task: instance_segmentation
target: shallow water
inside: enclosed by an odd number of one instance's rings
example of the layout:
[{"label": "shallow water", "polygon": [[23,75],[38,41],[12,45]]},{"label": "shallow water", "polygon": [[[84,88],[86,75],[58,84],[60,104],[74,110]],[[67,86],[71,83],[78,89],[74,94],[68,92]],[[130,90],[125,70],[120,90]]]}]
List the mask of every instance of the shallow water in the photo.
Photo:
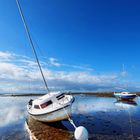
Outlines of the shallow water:
[{"label": "shallow water", "polygon": [[[90,139],[120,139],[140,139],[140,99],[138,98],[136,99],[136,103],[116,102],[116,99],[114,98],[99,97],[93,96],[77,95],[79,96],[75,96],[75,101],[72,107],[72,118],[77,126],[83,125],[84,126],[88,129]],[[3,140],[29,140],[28,135],[25,128],[25,122],[27,117],[26,106],[30,98],[37,98],[35,97],[0,97],[0,139]],[[62,123],[68,130],[73,132],[74,128],[72,127],[68,121],[62,121]]]},{"label": "shallow water", "polygon": [[116,99],[114,98],[97,97],[91,96],[80,96],[78,97],[78,101],[73,107],[73,119],[74,119],[77,126],[82,125],[84,125],[88,130],[90,134],[90,138],[93,139],[96,134],[106,135],[121,136],[125,136],[122,138],[118,138],[121,139],[129,137],[131,138],[129,139],[140,139],[140,99],[138,98],[137,97],[136,102],[116,102]]}]

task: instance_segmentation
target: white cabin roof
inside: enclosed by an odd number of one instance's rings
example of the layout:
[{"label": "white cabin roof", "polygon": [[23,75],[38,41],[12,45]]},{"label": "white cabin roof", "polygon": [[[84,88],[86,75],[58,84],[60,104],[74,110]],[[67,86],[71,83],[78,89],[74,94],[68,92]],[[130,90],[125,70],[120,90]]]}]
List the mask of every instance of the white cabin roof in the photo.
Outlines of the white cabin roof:
[{"label": "white cabin roof", "polygon": [[56,92],[51,92],[47,94],[42,96],[39,98],[34,100],[33,103],[34,104],[39,105],[45,102],[46,101],[53,100],[53,99],[57,97],[55,96],[58,96],[62,94],[62,92],[58,91]]}]

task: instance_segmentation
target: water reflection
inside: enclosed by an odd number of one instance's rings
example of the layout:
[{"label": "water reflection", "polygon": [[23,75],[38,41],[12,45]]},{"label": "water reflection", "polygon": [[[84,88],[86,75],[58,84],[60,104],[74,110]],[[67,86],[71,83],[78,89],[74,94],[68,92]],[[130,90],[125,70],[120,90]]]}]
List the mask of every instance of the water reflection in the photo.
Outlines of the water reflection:
[{"label": "water reflection", "polygon": [[2,112],[0,115],[0,127],[2,127],[13,124],[14,123],[16,123],[24,118],[25,115],[23,114],[25,114],[24,111],[23,111],[19,108],[16,106],[12,106],[11,108],[11,106],[7,108],[2,109],[4,110],[0,112]]},{"label": "water reflection", "polygon": [[[131,116],[132,126],[135,138],[137,139],[140,135],[139,131],[140,129],[140,105],[139,107],[140,101],[138,97],[135,102],[116,102],[116,98],[108,98],[102,97],[77,95],[75,97],[75,101],[72,107],[72,118],[77,126],[83,125],[88,129],[91,140],[98,139],[102,140],[103,139],[127,139],[126,137],[130,136],[131,132],[130,127],[130,118],[129,120],[128,110],[130,110]],[[0,97],[0,139],[5,140],[9,139],[12,140],[18,139],[27,140],[28,136],[24,128],[25,121],[27,117],[26,105],[31,97]],[[63,121],[62,120],[62,124],[57,124],[53,125],[47,124],[42,123],[31,120],[29,123],[31,128],[35,130],[36,129],[38,133],[39,137],[46,137],[48,140],[51,134],[52,139],[58,138],[65,139],[72,139],[74,129],[67,120]],[[45,128],[44,130],[41,128]],[[32,97],[35,98],[37,97]]]},{"label": "water reflection", "polygon": [[[140,124],[140,120],[138,117],[140,114],[138,103],[140,102],[137,98],[137,102],[123,102],[125,103],[120,102],[116,102],[116,99],[114,98],[97,97],[93,96],[85,96],[83,97],[81,96],[76,98],[76,102],[73,106],[73,118],[77,126],[82,125],[86,127],[88,129],[89,133],[91,139],[97,139],[98,135],[101,139],[125,139],[130,138],[131,140],[132,135],[130,127],[130,116],[128,113],[128,108],[132,107],[131,110],[132,122],[136,122],[133,126],[133,130],[135,131],[135,137],[140,136],[138,129],[140,129],[140,125],[136,124]],[[120,106],[123,105],[124,107]]]},{"label": "water reflection", "polygon": [[105,112],[110,110],[110,111],[115,109],[113,108],[118,108],[115,106],[114,105],[115,98],[106,98],[102,97],[90,96],[76,96],[76,99],[74,104],[73,105],[73,114],[75,114],[80,113],[85,115],[86,114],[88,115],[93,113],[101,111],[105,111]]},{"label": "water reflection", "polygon": [[25,107],[26,109],[26,100],[28,99],[14,97],[0,97],[0,139],[3,140],[20,140],[20,139],[24,140],[28,140],[28,134],[26,132],[24,125],[26,113]]},{"label": "water reflection", "polygon": [[129,108],[136,107],[137,106],[137,102],[135,101],[116,101],[115,104],[117,106],[125,108]]},{"label": "water reflection", "polygon": [[25,103],[26,105],[26,102],[24,98],[20,98],[8,97],[0,97],[0,113],[1,111],[0,116],[0,127],[8,126],[9,125],[16,124],[25,119],[26,113],[27,115],[25,108],[26,108]]}]

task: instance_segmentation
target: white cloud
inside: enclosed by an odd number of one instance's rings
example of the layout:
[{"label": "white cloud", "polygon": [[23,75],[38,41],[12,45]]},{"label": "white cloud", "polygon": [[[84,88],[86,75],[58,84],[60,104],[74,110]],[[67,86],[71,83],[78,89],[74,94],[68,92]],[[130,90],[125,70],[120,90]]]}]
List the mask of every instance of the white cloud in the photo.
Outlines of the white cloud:
[{"label": "white cloud", "polygon": [[67,64],[61,63],[58,61],[59,60],[53,57],[51,57],[51,59],[50,57],[48,61],[49,65],[55,66],[58,67],[62,66],[60,67],[69,67],[70,68],[84,70],[89,71],[93,71],[94,69],[86,66],[74,65]]},{"label": "white cloud", "polygon": [[10,78],[14,79],[12,78],[17,79],[18,79],[22,73],[22,69],[17,66],[13,64],[0,62],[0,71],[1,75],[0,73],[0,78],[7,78],[12,79]]},{"label": "white cloud", "polygon": [[49,64],[50,64],[54,66],[58,66],[57,67],[61,66],[61,64],[57,62],[59,61],[55,58],[51,57],[50,59],[49,57]]},{"label": "white cloud", "polygon": [[0,51],[0,58],[2,58],[6,59],[12,57],[13,54],[9,52],[6,52]]},{"label": "white cloud", "polygon": [[[41,75],[37,66],[35,62],[31,59],[27,57],[17,55],[12,53],[6,52],[7,53],[1,52],[0,53],[0,58],[5,58],[1,60],[0,61],[0,92],[38,92],[45,91],[44,83],[43,83]],[[59,71],[50,70],[45,67],[47,66],[43,67],[43,71],[48,83],[49,87],[53,89],[77,90],[95,90],[93,91],[110,90],[115,89],[116,85],[117,87],[119,82],[120,86],[122,87],[121,81],[118,81],[119,77],[121,77],[119,73],[113,74],[112,73],[106,74],[101,74],[99,75],[91,73],[91,71],[87,71],[87,69],[86,68],[81,71]],[[61,66],[62,64],[59,63],[57,59],[53,58],[51,58],[49,62],[53,65],[57,66]],[[43,62],[40,63],[44,66],[46,64]],[[4,61],[5,59],[9,59],[9,61]],[[63,66],[66,65],[64,63]],[[11,59],[8,58],[13,58]]]},{"label": "white cloud", "polygon": [[61,64],[64,66],[76,69],[84,70],[89,71],[93,71],[95,69],[91,68],[87,67],[88,66],[83,66],[73,65],[65,64]]}]

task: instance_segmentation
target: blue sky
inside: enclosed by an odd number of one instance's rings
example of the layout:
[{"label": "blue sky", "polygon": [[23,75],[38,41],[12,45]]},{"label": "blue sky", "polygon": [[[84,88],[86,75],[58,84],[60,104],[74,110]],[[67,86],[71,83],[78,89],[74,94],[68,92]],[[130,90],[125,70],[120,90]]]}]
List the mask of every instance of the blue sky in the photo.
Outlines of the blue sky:
[{"label": "blue sky", "polygon": [[[113,91],[119,88],[136,91],[140,90],[140,82],[139,77],[140,65],[139,61],[140,57],[139,53],[140,49],[140,2],[137,0],[116,0],[118,1],[110,0],[105,1],[103,0],[45,0],[38,1],[28,0],[20,0],[21,5],[34,42],[40,59],[44,69],[49,86],[53,89],[72,90],[81,90],[104,91]],[[42,91],[41,84],[43,86],[39,77],[38,70],[35,65],[32,53],[27,40],[21,19],[19,15],[15,0],[1,0],[0,9],[0,60],[1,74],[0,79],[1,87],[1,91],[6,92],[15,91],[15,92],[35,90]],[[35,78],[28,72],[30,71],[34,72]],[[24,88],[20,85],[25,85]],[[5,87],[10,87],[5,90]]]}]

